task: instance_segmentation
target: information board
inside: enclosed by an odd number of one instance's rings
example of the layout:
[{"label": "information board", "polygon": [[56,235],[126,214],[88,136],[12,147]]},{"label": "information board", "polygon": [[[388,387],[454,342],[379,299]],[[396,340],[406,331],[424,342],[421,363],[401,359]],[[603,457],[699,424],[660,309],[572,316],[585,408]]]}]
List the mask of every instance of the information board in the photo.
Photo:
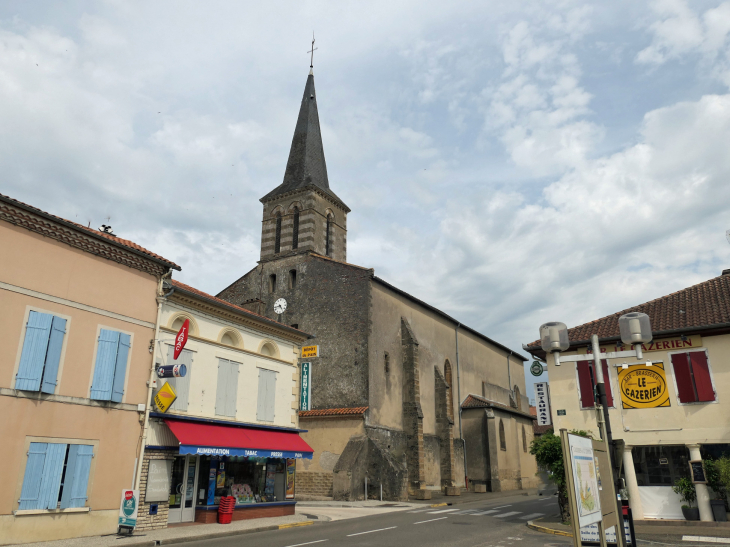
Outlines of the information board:
[{"label": "information board", "polygon": [[695,484],[706,484],[707,482],[702,460],[694,460],[689,462],[691,473],[692,482]]},{"label": "information board", "polygon": [[139,501],[139,490],[125,490],[122,491],[118,523],[120,527],[134,528],[136,525]]},{"label": "information board", "polygon": [[149,459],[149,463],[146,488],[145,493],[145,502],[158,502],[167,501],[169,497],[171,474],[172,460]]},{"label": "information board", "polygon": [[588,525],[602,520],[598,480],[595,464],[592,441],[591,439],[574,435],[568,435],[571,464],[573,473],[575,496],[578,512],[578,520],[581,528]]}]

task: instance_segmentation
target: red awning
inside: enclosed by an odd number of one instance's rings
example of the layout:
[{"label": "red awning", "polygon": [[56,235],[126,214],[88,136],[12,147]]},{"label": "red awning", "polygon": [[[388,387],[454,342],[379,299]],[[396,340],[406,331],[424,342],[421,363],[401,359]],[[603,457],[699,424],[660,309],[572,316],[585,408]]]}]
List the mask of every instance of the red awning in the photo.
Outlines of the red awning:
[{"label": "red awning", "polygon": [[313,449],[295,432],[240,427],[188,421],[165,419],[166,423],[180,443],[180,454],[187,454],[288,458],[312,458]]}]

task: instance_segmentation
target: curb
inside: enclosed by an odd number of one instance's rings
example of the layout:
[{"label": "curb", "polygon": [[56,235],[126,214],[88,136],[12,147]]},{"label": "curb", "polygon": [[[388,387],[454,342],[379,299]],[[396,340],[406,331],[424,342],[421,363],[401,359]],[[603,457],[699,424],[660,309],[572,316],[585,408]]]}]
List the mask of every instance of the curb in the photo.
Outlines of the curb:
[{"label": "curb", "polygon": [[561,536],[569,537],[573,537],[572,533],[561,530],[557,530],[536,524],[532,521],[527,521],[527,527],[533,530],[544,533]]},{"label": "curb", "polygon": [[291,528],[294,527],[314,525],[312,521],[278,525],[272,525],[242,530],[217,532],[199,535],[146,541],[135,544],[125,544],[126,547],[146,547],[160,545],[167,545],[227,537],[260,532]]},{"label": "curb", "polygon": [[434,507],[441,507],[451,505],[450,503],[445,503],[445,502],[443,503],[432,504],[428,507],[436,508]]},{"label": "curb", "polygon": [[305,522],[301,522],[286,524],[278,525],[278,529],[283,529],[296,527],[313,525],[314,523],[311,521],[303,521]]}]

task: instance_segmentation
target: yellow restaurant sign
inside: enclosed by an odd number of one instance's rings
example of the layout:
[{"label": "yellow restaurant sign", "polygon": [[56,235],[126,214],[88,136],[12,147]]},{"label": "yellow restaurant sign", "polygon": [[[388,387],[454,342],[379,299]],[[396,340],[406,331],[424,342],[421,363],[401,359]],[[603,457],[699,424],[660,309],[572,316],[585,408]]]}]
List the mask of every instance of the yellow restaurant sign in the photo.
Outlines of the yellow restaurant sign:
[{"label": "yellow restaurant sign", "polygon": [[306,346],[302,347],[301,358],[311,358],[319,356],[318,349],[318,345],[311,346]]},{"label": "yellow restaurant sign", "polygon": [[[647,344],[642,344],[643,352],[672,351],[702,347],[702,339],[700,335],[695,336],[685,336],[684,340],[680,337],[655,340]],[[601,346],[601,352],[609,352],[631,350],[632,348],[624,345],[620,342],[614,345]],[[583,354],[592,353],[589,348],[583,347],[578,349],[578,354]]]},{"label": "yellow restaurant sign", "polygon": [[172,387],[167,381],[155,395],[154,400],[156,405],[161,412],[164,413],[167,411],[176,399],[177,397],[176,393]]},{"label": "yellow restaurant sign", "polygon": [[618,377],[623,407],[625,409],[653,408],[670,406],[667,384],[663,363],[656,363],[651,366],[644,364],[633,365],[626,368],[618,367]]}]

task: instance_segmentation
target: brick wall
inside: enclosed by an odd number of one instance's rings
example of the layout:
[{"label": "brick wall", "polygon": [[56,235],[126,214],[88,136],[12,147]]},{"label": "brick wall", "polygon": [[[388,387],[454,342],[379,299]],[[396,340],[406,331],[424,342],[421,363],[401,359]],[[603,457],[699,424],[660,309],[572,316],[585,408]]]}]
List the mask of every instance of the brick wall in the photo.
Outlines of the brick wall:
[{"label": "brick wall", "polygon": [[146,450],[144,457],[140,481],[140,503],[136,528],[138,531],[143,530],[153,530],[167,527],[169,505],[169,501],[153,502],[158,504],[158,510],[157,515],[150,515],[149,512],[150,503],[144,502],[146,492],[147,480],[150,459],[174,459],[176,452],[175,450]]},{"label": "brick wall", "polygon": [[297,471],[296,476],[296,497],[301,499],[314,496],[319,497],[333,497],[333,473],[329,472],[319,472]]},{"label": "brick wall", "polygon": [[[295,504],[276,506],[257,506],[253,503],[251,506],[243,508],[235,508],[232,517],[232,521],[244,520],[258,518],[274,517],[291,515],[295,514]],[[218,514],[217,511],[209,510],[196,510],[195,519],[195,523],[216,523]]]}]

